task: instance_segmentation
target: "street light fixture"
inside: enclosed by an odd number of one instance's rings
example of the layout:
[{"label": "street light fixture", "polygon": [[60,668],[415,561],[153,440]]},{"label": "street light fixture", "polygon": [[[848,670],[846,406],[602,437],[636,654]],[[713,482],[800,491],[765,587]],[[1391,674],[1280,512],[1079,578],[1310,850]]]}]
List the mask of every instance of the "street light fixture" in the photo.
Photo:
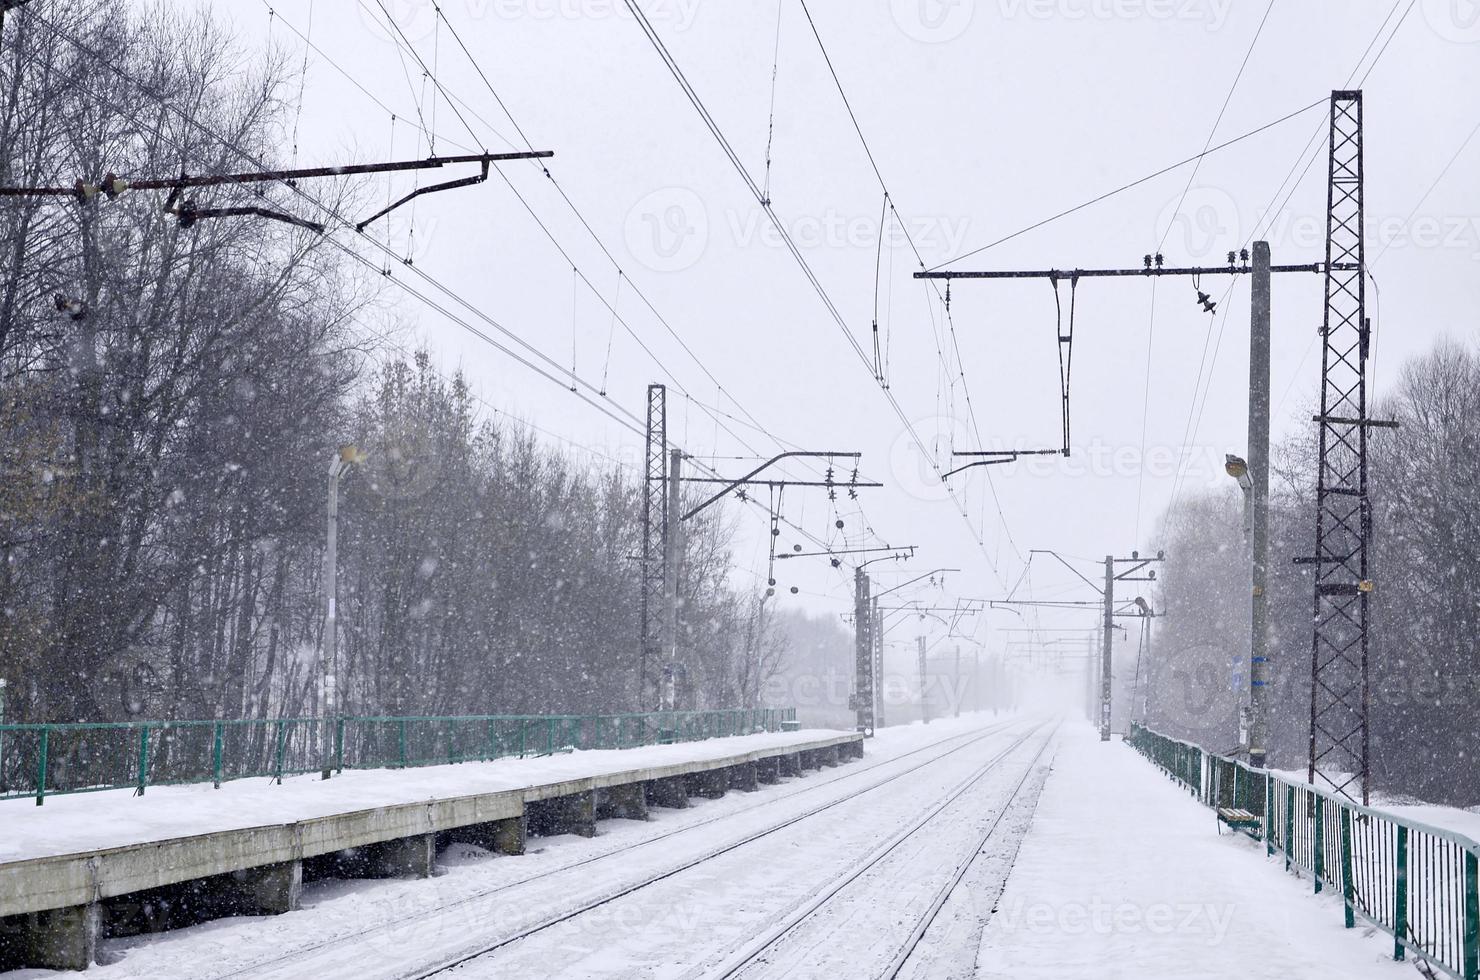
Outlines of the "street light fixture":
[{"label": "street light fixture", "polygon": [[1243,495],[1244,511],[1243,531],[1246,542],[1250,536],[1252,521],[1252,507],[1254,486],[1247,462],[1243,458],[1233,454],[1225,454],[1225,472],[1236,481]]},{"label": "street light fixture", "polygon": [[1248,463],[1241,457],[1234,454],[1225,454],[1225,470],[1229,476],[1237,480],[1240,486],[1246,493],[1252,491],[1252,482],[1248,474]]}]

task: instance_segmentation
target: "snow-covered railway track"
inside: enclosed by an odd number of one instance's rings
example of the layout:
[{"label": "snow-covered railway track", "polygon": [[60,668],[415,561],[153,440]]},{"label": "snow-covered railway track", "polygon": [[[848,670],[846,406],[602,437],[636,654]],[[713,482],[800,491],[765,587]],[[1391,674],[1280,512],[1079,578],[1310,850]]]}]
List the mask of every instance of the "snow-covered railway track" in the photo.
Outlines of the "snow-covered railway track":
[{"label": "snow-covered railway track", "polygon": [[[564,924],[572,922],[652,886],[706,865],[828,811],[892,784],[905,777],[934,764],[1004,730],[1008,725],[998,725],[979,733],[958,745],[851,793],[775,823],[763,829],[603,896],[475,949],[426,969],[400,975],[399,980],[421,980],[459,970],[512,945]],[[1011,746],[988,762],[977,774],[985,773],[1044,726],[1040,723],[1014,739]]]},{"label": "snow-covered railway track", "polygon": [[[891,980],[902,975],[914,959],[922,941],[936,924],[941,913],[996,833],[999,826],[1010,811],[1012,803],[1021,796],[1040,759],[1052,740],[1051,738],[1041,746],[1017,783],[1008,799],[946,881],[940,886],[924,914],[918,917],[915,927],[885,971],[879,975]],[[1000,896],[1001,885],[1005,884],[1005,875],[996,888],[996,896]],[[1018,848],[1015,844],[1012,849],[1014,857]],[[1037,796],[1033,800],[1035,810]]]},{"label": "snow-covered railway track", "polygon": [[[738,841],[709,852],[681,866],[643,877],[629,886],[572,910],[567,910],[480,946],[414,969],[404,969],[391,975],[410,977],[431,976],[556,925],[755,840],[773,834],[810,817],[879,790],[1005,731],[1017,722],[1009,721],[954,735],[866,765],[854,765],[826,780],[802,780],[791,790],[744,807],[684,825],[674,829],[425,908],[307,945],[302,945],[211,976],[215,980],[246,976],[297,976],[310,969],[317,976],[334,976],[339,965],[360,960],[354,951],[390,927],[399,930],[462,913],[471,921],[483,921],[476,912],[479,904],[495,900],[517,904],[530,887],[592,865],[620,863],[620,859],[657,844],[700,835],[694,832],[764,809],[776,809],[797,798],[832,788],[881,769],[898,769],[845,794],[768,825]],[[344,969],[344,976],[364,977],[365,969]]]},{"label": "snow-covered railway track", "polygon": [[[960,805],[973,802],[967,796],[1035,734],[1035,728],[1014,741],[911,823],[868,854],[846,874],[836,879],[829,887],[789,911],[767,931],[738,948],[716,966],[689,974],[715,980],[755,975],[792,975],[791,965],[785,964],[786,954],[782,948],[791,944],[801,950],[812,950],[818,946],[799,935],[837,905],[845,904],[851,891],[868,889],[870,877],[899,853],[902,847],[937,829],[942,817]],[[941,912],[1023,792],[1057,729],[1056,724],[1035,750],[1020,776],[1002,799],[998,810],[934,891],[922,912],[895,924],[893,955],[870,975],[891,980],[905,972]],[[817,926],[835,944],[839,938],[827,924]]]}]

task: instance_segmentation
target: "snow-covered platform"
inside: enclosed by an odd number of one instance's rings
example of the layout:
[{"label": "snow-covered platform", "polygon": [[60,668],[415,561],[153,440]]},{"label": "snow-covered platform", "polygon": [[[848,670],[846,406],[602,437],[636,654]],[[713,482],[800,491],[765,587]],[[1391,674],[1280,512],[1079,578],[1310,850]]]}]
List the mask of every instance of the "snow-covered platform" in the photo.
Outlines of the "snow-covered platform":
[{"label": "snow-covered platform", "polygon": [[527,832],[594,834],[595,819],[605,816],[644,817],[650,805],[685,806],[690,795],[714,796],[862,755],[861,734],[814,730],[754,735],[625,750],[585,751],[532,759],[512,759],[403,770],[349,771],[323,782],[315,775],[286,778],[280,786],[265,780],[241,780],[210,786],[159,787],[141,799],[124,790],[51,798],[43,809],[19,800],[0,803],[0,926],[14,937],[12,955],[29,965],[79,969],[92,961],[101,901],[192,882],[223,906],[279,913],[297,907],[305,861],[352,862],[352,873],[367,876],[430,875],[437,836],[450,834],[508,853],[522,853]]},{"label": "snow-covered platform", "polygon": [[1118,739],[1104,744],[1089,725],[1065,725],[1051,774],[996,909],[983,933],[977,977],[1023,980],[1088,976],[1148,980],[1191,977],[1243,980],[1331,977],[1409,977],[1412,968],[1391,961],[1392,943],[1344,928],[1339,897],[1312,895],[1310,885],[1284,872],[1282,861],[1266,859],[1264,846],[1241,834],[1217,833],[1214,815]]}]

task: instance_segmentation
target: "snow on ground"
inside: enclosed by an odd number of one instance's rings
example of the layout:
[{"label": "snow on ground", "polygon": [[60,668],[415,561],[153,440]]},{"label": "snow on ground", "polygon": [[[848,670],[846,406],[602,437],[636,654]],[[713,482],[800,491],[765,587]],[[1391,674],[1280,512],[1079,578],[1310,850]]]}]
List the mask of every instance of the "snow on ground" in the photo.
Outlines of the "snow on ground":
[{"label": "snow on ground", "polygon": [[402,769],[348,770],[325,782],[316,773],[284,778],[280,786],[268,778],[234,779],[215,789],[209,784],[150,787],[143,798],[126,789],[49,797],[40,808],[29,797],[0,802],[0,863],[28,858],[72,853],[213,832],[279,824],[397,804],[503,791],[635,769],[729,756],[751,751],[788,746],[847,733],[827,730],[806,730],[792,733],[768,733],[620,750],[578,751],[560,755]]},{"label": "snow on ground", "polygon": [[1344,930],[1341,902],[1332,895],[1313,896],[1310,884],[1284,872],[1283,861],[1266,859],[1263,845],[1237,834],[1217,835],[1215,816],[1119,740],[1105,745],[1087,724],[1065,725],[1053,771],[978,953],[978,977],[1006,980],[1083,977],[1152,979],[1193,977],[1234,980],[1308,978],[1411,977],[1413,968],[1391,961],[1392,939],[1373,930]]}]

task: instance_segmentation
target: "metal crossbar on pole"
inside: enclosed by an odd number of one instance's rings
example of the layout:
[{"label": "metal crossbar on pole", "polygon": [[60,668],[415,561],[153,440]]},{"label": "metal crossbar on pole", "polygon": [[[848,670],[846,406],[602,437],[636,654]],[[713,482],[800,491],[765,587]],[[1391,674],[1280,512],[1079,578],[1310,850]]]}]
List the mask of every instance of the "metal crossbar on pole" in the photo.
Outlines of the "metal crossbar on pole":
[{"label": "metal crossbar on pole", "polygon": [[0,197],[71,197],[85,204],[101,195],[110,200],[127,191],[169,190],[163,210],[176,215],[181,225],[186,227],[201,219],[235,216],[257,216],[323,231],[321,224],[261,206],[213,208],[202,208],[191,198],[180,199],[186,190],[221,186],[284,183],[291,185],[298,180],[427,170],[466,164],[480,165],[479,174],[420,187],[355,225],[356,232],[397,208],[422,195],[486,182],[491,164],[553,157],[553,150],[486,153],[396,161],[192,176],[184,173],[173,177],[120,177],[110,172],[92,181],[79,178],[70,186],[0,186]]},{"label": "metal crossbar on pole", "polygon": [[[1026,270],[939,270],[913,273],[915,279],[1052,279],[1071,280],[1075,278],[1155,278],[1165,276],[1202,276],[1251,274],[1254,268],[1246,261],[1219,266],[1192,266],[1178,267],[1149,264],[1138,268],[1058,269]],[[1321,263],[1271,265],[1270,271],[1276,273],[1323,273],[1327,268]]]},{"label": "metal crossbar on pole", "polygon": [[[970,460],[944,474],[950,476],[976,467],[1011,463],[1024,456],[1071,456],[1070,372],[1072,360],[1077,289],[1080,279],[1190,277],[1196,287],[1204,276],[1264,274],[1271,273],[1325,273],[1333,262],[1269,266],[1266,259],[1261,267],[1251,266],[1249,252],[1245,249],[1238,252],[1229,251],[1227,264],[1220,266],[1165,266],[1162,254],[1144,255],[1141,268],[1124,268],[997,270],[926,270],[913,273],[916,279],[946,279],[949,297],[949,280],[1048,280],[1054,289],[1060,369],[1062,445],[1056,449],[954,452],[953,456]],[[1210,315],[1216,310],[1216,303],[1199,287],[1196,298]],[[1062,281],[1069,282],[1070,292],[1066,325],[1059,287]],[[1338,271],[1351,271],[1348,260],[1339,256],[1335,261]]]},{"label": "metal crossbar on pole", "polygon": [[829,480],[820,482],[783,479],[755,479],[759,474],[782,460],[799,458],[832,460],[837,459],[850,459],[856,462],[862,454],[855,452],[814,451],[787,451],[779,454],[766,461],[741,477],[730,480],[710,478],[684,477],[682,482],[699,483],[724,482],[723,487],[682,514],[680,519],[685,522],[722,499],[731,492],[748,485],[766,485],[772,487],[799,486],[825,486],[829,488],[851,490],[861,487],[878,487],[882,484],[858,481],[856,475],[847,481]]}]

